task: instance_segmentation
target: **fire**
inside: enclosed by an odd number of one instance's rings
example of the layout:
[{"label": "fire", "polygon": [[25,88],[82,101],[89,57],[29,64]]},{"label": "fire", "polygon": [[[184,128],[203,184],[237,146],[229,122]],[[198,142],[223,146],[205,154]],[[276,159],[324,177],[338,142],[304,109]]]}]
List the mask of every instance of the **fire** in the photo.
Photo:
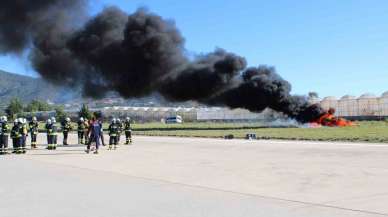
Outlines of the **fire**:
[{"label": "fire", "polygon": [[312,126],[319,126],[336,127],[340,127],[355,126],[357,125],[353,122],[342,118],[339,118],[334,115],[336,111],[335,110],[334,108],[330,108],[327,112],[322,115],[319,119],[311,123]]}]

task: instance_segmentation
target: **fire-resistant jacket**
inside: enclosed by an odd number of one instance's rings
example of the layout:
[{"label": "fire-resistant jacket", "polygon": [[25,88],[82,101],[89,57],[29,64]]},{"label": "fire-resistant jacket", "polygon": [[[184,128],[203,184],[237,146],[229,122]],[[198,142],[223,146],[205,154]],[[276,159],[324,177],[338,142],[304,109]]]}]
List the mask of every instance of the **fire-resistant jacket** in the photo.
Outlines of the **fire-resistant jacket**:
[{"label": "fire-resistant jacket", "polygon": [[126,132],[130,132],[132,129],[131,130],[131,125],[130,121],[126,121],[124,124],[124,129]]},{"label": "fire-resistant jacket", "polygon": [[1,123],[0,124],[0,129],[1,127],[0,131],[0,135],[4,135],[8,136],[10,132],[10,127],[7,122],[3,122]]},{"label": "fire-resistant jacket", "polygon": [[120,127],[116,124],[112,124],[114,123],[110,124],[108,129],[109,131],[109,136],[118,136],[119,128]]},{"label": "fire-resistant jacket", "polygon": [[21,128],[19,124],[17,124],[13,126],[11,130],[11,138],[14,139],[20,138],[22,135],[20,132],[21,130]]},{"label": "fire-resistant jacket", "polygon": [[32,134],[38,134],[39,126],[38,122],[36,121],[31,121],[29,124],[29,129]]},{"label": "fire-resistant jacket", "polygon": [[68,132],[72,130],[72,127],[70,122],[66,121],[64,121],[62,125],[63,132]]}]

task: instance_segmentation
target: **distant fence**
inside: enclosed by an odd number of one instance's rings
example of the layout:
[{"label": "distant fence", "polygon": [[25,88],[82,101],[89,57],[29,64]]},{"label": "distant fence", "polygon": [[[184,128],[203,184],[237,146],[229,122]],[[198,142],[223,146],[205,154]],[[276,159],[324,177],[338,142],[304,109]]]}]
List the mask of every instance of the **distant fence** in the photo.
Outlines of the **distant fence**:
[{"label": "distant fence", "polygon": [[[133,120],[137,122],[158,122],[168,117],[177,115],[182,116],[183,120],[187,122],[198,121],[266,121],[277,119],[279,117],[274,112],[267,110],[261,113],[254,113],[244,109],[236,109],[232,110],[227,108],[217,107],[191,108],[175,107],[106,107],[99,109],[91,109],[91,111],[101,111],[105,119],[110,119],[113,117],[124,118],[128,116]],[[336,99],[335,97],[327,97],[322,100],[312,100],[311,103],[320,103],[324,109],[335,108],[337,116],[344,117],[353,120],[380,120],[388,118],[388,92],[379,97],[368,94],[365,94],[358,98],[350,96],[345,96],[340,99]],[[49,117],[55,116],[55,111],[50,111],[48,112],[38,112],[31,114],[29,113],[24,116],[36,116],[41,120],[47,119]],[[78,116],[77,108],[72,110],[65,110],[74,121]]]},{"label": "distant fence", "polygon": [[[137,122],[158,122],[165,118],[178,115],[182,117],[185,122],[202,121],[245,121],[249,120],[254,121],[266,120],[273,117],[272,112],[266,111],[262,113],[253,113],[243,109],[238,109],[232,110],[225,108],[220,108],[216,107],[210,108],[185,108],[163,107],[107,107],[100,109],[91,109],[91,111],[101,111],[104,119],[109,120],[114,117],[124,119],[128,117]],[[50,111],[46,112],[24,113],[24,116],[30,117],[35,116],[40,120],[44,120],[55,115],[55,111]],[[71,119],[76,120],[78,117],[78,110],[65,110]]]}]

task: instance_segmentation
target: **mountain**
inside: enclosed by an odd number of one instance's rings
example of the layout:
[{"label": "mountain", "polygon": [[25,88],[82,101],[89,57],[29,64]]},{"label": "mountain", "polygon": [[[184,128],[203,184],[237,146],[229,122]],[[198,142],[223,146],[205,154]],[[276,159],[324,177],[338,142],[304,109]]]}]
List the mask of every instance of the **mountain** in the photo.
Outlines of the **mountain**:
[{"label": "mountain", "polygon": [[172,106],[170,107],[178,106],[189,107],[198,105],[197,103],[191,102],[183,102],[179,103],[175,102],[169,102],[158,94],[151,94],[150,96],[139,98],[123,99],[116,93],[108,93],[104,99],[84,99],[79,92],[63,87],[57,87],[47,82],[40,78],[36,78],[12,73],[0,70],[0,107],[4,108],[4,106],[8,104],[9,100],[15,97],[20,98],[25,104],[36,99],[45,101],[49,101],[54,103],[65,104],[69,103],[73,105],[79,105],[86,103],[92,106],[129,106]]},{"label": "mountain", "polygon": [[10,99],[14,97],[19,97],[22,101],[27,102],[36,99],[48,101],[57,101],[59,96],[61,95],[62,89],[49,84],[43,80],[39,78],[35,78],[16,74],[7,72],[0,70],[0,104],[7,104]]}]

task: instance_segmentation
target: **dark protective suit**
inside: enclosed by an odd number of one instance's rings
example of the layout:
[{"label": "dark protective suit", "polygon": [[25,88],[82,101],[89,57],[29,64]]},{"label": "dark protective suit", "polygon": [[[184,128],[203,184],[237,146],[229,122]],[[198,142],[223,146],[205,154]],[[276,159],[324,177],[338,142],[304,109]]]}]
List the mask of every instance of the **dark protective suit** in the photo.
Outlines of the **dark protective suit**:
[{"label": "dark protective suit", "polygon": [[0,125],[0,154],[6,154],[7,152],[8,146],[8,142],[10,130],[10,128],[7,122],[1,122]]},{"label": "dark protective suit", "polygon": [[57,129],[56,125],[52,123],[53,124],[47,124],[46,126],[48,141],[48,145],[47,149],[51,150],[55,150],[57,147],[57,140],[56,142],[57,136]]},{"label": "dark protective suit", "polygon": [[22,128],[20,124],[15,124],[12,128],[11,132],[11,136],[13,143],[13,147],[14,151],[12,152],[19,154],[23,152],[22,149],[21,145],[22,141],[22,137],[21,130]]},{"label": "dark protective suit", "polygon": [[37,148],[37,138],[39,127],[39,125],[37,121],[31,121],[29,124],[29,129],[31,137],[31,148]]},{"label": "dark protective suit", "polygon": [[87,146],[87,150],[89,151],[91,147],[91,144],[94,143],[96,144],[96,154],[98,150],[100,145],[101,131],[101,126],[99,122],[97,121],[95,121],[91,123],[90,124],[88,133],[90,134],[89,139]]},{"label": "dark protective suit", "polygon": [[127,145],[131,143],[132,143],[132,132],[131,125],[130,121],[125,121],[124,125],[124,129],[126,138],[126,143]]},{"label": "dark protective suit", "polygon": [[86,128],[85,123],[84,121],[79,121],[78,124],[78,143],[80,144],[84,144],[84,140],[85,128]]},{"label": "dark protective suit", "polygon": [[20,132],[21,136],[22,134],[21,141],[21,147],[22,153],[26,153],[26,146],[28,134],[28,127],[26,123],[22,123],[21,125]]},{"label": "dark protective suit", "polygon": [[112,123],[109,126],[109,137],[110,135],[109,144],[109,149],[112,149],[112,145],[116,150],[118,143],[118,136],[119,128],[118,124]]},{"label": "dark protective suit", "polygon": [[65,121],[62,123],[63,139],[63,145],[68,145],[68,135],[69,133],[72,129],[71,123],[67,121]]}]

